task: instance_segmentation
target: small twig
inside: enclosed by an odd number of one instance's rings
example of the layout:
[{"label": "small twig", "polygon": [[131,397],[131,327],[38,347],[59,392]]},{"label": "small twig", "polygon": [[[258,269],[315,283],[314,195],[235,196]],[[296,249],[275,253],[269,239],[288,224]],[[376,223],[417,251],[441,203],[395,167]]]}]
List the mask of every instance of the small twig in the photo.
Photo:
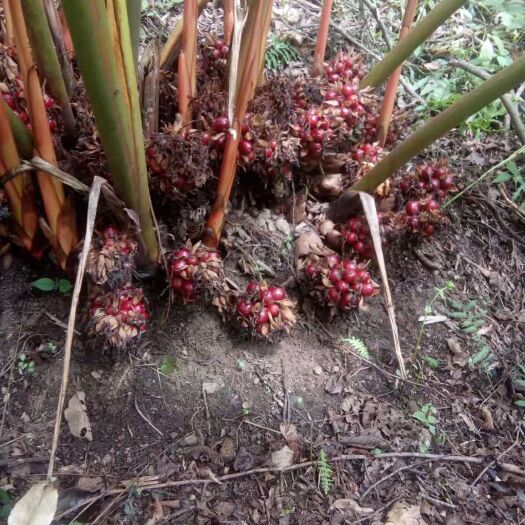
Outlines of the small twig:
[{"label": "small twig", "polygon": [[49,461],[49,456],[38,456],[34,457],[24,458],[19,458],[11,459],[0,461],[0,468],[8,466],[14,466],[33,463],[43,463]]},{"label": "small twig", "polygon": [[139,415],[143,420],[147,422],[149,426],[153,429],[162,437],[164,437],[163,433],[154,425],[140,409],[138,405],[136,397],[134,397],[134,405]]},{"label": "small twig", "polygon": [[457,505],[440,500],[424,494],[422,494],[422,497],[427,500],[434,504],[439,506],[443,506],[452,509],[457,509]]},{"label": "small twig", "polygon": [[500,194],[505,201],[513,211],[517,213],[521,220],[525,220],[525,213],[508,195],[505,190],[505,188],[503,184],[499,184],[498,187]]},{"label": "small twig", "polygon": [[425,464],[429,461],[423,461],[418,463],[414,464],[405,465],[395,470],[389,474],[383,477],[370,486],[360,497],[360,500],[362,500],[373,490],[378,486],[389,479],[393,477],[404,470],[413,469]]},{"label": "small twig", "polygon": [[[53,321],[56,325],[65,330],[67,330],[67,324],[66,324],[56,317],[50,313],[48,312],[44,312],[47,317]],[[81,334],[78,330],[74,329],[74,331],[75,335],[80,336]]]},{"label": "small twig", "polygon": [[379,26],[387,47],[389,51],[392,49],[392,45],[389,34],[383,21],[380,16],[380,15],[376,6],[372,4],[369,0],[362,0],[364,4],[368,7]]}]

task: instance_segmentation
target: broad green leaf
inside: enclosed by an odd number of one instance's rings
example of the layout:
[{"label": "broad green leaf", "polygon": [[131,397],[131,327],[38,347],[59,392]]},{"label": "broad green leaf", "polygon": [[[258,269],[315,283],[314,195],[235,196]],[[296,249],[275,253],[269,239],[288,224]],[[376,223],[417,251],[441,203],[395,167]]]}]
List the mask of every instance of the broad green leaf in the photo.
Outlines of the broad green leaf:
[{"label": "broad green leaf", "polygon": [[56,290],[56,284],[55,280],[48,278],[41,278],[34,281],[31,283],[33,287],[41,291],[48,292]]},{"label": "broad green leaf", "polygon": [[70,292],[73,287],[72,283],[69,280],[65,279],[60,279],[58,282],[58,288],[59,292],[65,294],[69,292]]},{"label": "broad green leaf", "polygon": [[493,45],[490,39],[486,38],[483,42],[481,46],[479,56],[479,60],[483,63],[487,63],[491,61],[496,55]]},{"label": "broad green leaf", "polygon": [[488,358],[491,353],[491,351],[489,347],[485,346],[485,347],[471,357],[469,361],[470,361],[471,366],[478,364],[487,358]]},{"label": "broad green leaf", "polygon": [[439,368],[440,364],[439,360],[429,356],[424,356],[423,358],[426,363],[430,368],[435,370]]},{"label": "broad green leaf", "polygon": [[515,403],[517,406],[521,407],[525,407],[525,400],[516,400]]}]

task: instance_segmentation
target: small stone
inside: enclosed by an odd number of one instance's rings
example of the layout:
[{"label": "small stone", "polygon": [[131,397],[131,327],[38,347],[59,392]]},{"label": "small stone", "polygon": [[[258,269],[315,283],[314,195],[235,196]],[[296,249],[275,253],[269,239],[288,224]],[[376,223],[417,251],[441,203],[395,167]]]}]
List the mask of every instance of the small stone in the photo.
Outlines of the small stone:
[{"label": "small stone", "polygon": [[214,394],[216,393],[221,389],[222,385],[217,382],[204,382],[202,386],[202,390],[207,394]]},{"label": "small stone", "polygon": [[97,380],[101,379],[102,375],[103,374],[99,371],[92,371],[91,374],[91,376]]},{"label": "small stone", "polygon": [[289,223],[284,218],[280,218],[275,221],[275,226],[278,231],[285,235],[290,235],[291,233],[291,227]]},{"label": "small stone", "polygon": [[246,367],[246,361],[242,359],[239,359],[237,363],[237,365],[240,370],[244,370]]},{"label": "small stone", "polygon": [[297,409],[304,409],[304,400],[302,396],[296,396],[294,400],[294,404]]},{"label": "small stone", "polygon": [[334,366],[332,370],[334,374],[335,373],[338,373],[340,371],[340,367],[336,365],[337,366]]},{"label": "small stone", "polygon": [[184,348],[181,350],[181,354],[185,357],[189,356],[188,355],[188,352],[186,348]]},{"label": "small stone", "polygon": [[316,365],[313,370],[314,374],[319,375],[321,375],[323,372],[323,370],[321,366],[320,365]]},{"label": "small stone", "polygon": [[198,445],[199,441],[198,436],[194,433],[188,435],[183,438],[183,442],[184,446],[194,446]]},{"label": "small stone", "polygon": [[231,437],[226,437],[223,442],[220,449],[220,454],[222,458],[225,463],[231,463],[235,459],[237,452],[235,441]]},{"label": "small stone", "polygon": [[260,379],[257,377],[253,380],[253,384],[256,385],[260,383]]},{"label": "small stone", "polygon": [[102,465],[106,466],[107,465],[112,462],[112,456],[108,453],[103,457],[101,461]]}]

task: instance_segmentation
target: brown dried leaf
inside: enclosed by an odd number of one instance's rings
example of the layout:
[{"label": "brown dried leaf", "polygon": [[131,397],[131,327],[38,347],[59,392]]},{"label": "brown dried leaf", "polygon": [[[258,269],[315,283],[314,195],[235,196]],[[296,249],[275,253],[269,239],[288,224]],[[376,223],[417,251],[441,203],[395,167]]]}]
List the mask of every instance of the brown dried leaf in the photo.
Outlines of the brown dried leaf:
[{"label": "brown dried leaf", "polygon": [[76,437],[84,438],[91,442],[93,438],[90,423],[87,414],[87,408],[85,402],[85,394],[83,391],[79,391],[71,398],[64,412],[64,416],[69,426],[71,433]]}]

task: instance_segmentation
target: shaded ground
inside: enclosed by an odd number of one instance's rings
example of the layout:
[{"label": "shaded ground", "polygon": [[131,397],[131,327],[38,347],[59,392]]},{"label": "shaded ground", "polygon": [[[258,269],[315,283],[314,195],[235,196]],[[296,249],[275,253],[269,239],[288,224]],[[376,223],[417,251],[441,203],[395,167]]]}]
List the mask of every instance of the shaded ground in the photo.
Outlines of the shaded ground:
[{"label": "shaded ground", "polygon": [[[357,521],[380,524],[388,508],[397,500],[418,504],[427,523],[452,523],[452,516],[466,523],[519,523],[524,516],[523,479],[499,470],[492,461],[504,461],[525,468],[520,426],[524,416],[513,402],[521,396],[512,379],[523,360],[523,245],[500,204],[481,194],[451,212],[451,226],[431,243],[419,248],[426,263],[441,266],[434,272],[417,260],[410,246],[392,246],[388,263],[403,350],[411,371],[411,383],[398,384],[388,322],[379,296],[370,301],[366,310],[334,322],[314,318],[303,303],[303,317],[293,332],[274,345],[251,341],[228,330],[214,310],[203,306],[179,307],[166,311],[167,300],[157,285],[151,284],[155,322],[137,349],[127,357],[104,354],[80,334],[76,339],[68,399],[76,391],[84,391],[93,434],[92,442],[73,437],[64,423],[57,459],[62,509],[70,508],[136,477],[136,485],[208,478],[210,483],[143,491],[131,487],[100,498],[78,519],[82,523],[143,523],[161,510],[165,523],[353,523]],[[28,282],[52,270],[18,261],[0,279],[3,411],[1,456],[2,487],[17,494],[45,472],[62,369],[61,351],[47,358],[42,346],[51,343],[62,349],[65,331],[46,315],[67,321],[68,297],[38,295],[29,289]],[[417,357],[411,358],[419,325],[417,320],[436,288],[449,279],[456,284],[449,297],[459,301],[475,300],[474,312],[486,311],[476,329],[492,353],[475,365],[468,360],[479,353],[479,343],[459,325],[464,319],[455,317],[426,327]],[[275,466],[274,452],[286,446],[294,453],[285,463],[317,460],[322,448],[330,459],[353,453],[368,459],[337,461],[332,468],[333,485],[327,496],[319,485],[318,470],[312,466],[281,475],[271,471],[219,484],[210,481],[225,474]],[[373,458],[379,452],[427,452],[484,458],[481,466],[422,458]],[[412,415],[427,403],[436,408],[436,435]],[[358,336],[369,350],[371,363],[364,361],[341,337]],[[22,352],[35,362],[35,372],[22,374],[18,369]],[[282,261],[280,277],[285,281],[288,251],[265,250]],[[228,254],[233,273],[244,252],[240,244]],[[437,300],[434,313],[454,311],[453,307]],[[274,231],[271,236],[276,246],[287,238]],[[366,490],[390,474],[370,492]],[[491,217],[491,206],[501,219]],[[61,522],[69,523],[75,512]],[[242,228],[242,216],[235,225]]]}]

